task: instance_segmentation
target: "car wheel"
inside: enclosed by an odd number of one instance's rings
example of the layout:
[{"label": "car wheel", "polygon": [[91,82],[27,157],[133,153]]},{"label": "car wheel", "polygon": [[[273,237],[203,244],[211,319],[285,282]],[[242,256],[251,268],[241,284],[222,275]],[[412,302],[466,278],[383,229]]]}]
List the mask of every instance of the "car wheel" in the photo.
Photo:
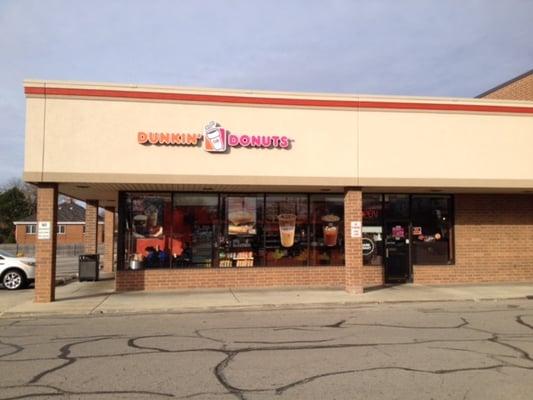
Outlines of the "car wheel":
[{"label": "car wheel", "polygon": [[13,269],[5,272],[2,277],[2,283],[5,288],[9,290],[15,290],[20,289],[26,286],[26,278],[23,272]]}]

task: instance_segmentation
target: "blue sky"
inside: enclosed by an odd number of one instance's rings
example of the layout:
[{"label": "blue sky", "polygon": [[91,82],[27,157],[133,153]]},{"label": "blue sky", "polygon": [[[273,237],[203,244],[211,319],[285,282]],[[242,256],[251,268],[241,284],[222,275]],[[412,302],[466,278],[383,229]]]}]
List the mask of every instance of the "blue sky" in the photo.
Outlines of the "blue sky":
[{"label": "blue sky", "polygon": [[0,0],[0,184],[22,175],[24,138],[24,100],[22,82],[25,78],[178,85],[185,86],[297,91],[432,96],[474,97],[484,91],[533,68],[533,0],[322,0],[218,0],[149,0]]}]

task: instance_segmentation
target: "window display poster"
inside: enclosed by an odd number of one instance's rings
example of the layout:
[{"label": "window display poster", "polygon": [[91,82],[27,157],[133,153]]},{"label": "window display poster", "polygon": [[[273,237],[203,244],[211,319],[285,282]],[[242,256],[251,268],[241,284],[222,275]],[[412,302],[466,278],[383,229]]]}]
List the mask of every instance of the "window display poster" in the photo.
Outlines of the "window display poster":
[{"label": "window display poster", "polygon": [[164,201],[162,198],[150,197],[146,197],[142,198],[132,198],[132,214],[134,234],[138,237],[160,237],[163,233],[163,219]]},{"label": "window display poster", "polygon": [[396,238],[401,239],[405,238],[405,231],[403,227],[399,225],[392,227],[392,236]]},{"label": "window display poster", "polygon": [[256,228],[256,219],[257,201],[256,197],[227,197],[226,202],[228,233],[230,235],[255,235],[257,231]]}]

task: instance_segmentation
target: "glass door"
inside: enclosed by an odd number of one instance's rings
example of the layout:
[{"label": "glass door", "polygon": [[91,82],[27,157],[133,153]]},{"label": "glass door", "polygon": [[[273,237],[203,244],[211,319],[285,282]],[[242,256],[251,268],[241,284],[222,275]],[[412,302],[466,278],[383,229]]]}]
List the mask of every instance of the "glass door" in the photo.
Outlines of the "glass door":
[{"label": "glass door", "polygon": [[404,283],[410,281],[410,264],[409,231],[409,225],[408,221],[385,221],[385,283]]}]

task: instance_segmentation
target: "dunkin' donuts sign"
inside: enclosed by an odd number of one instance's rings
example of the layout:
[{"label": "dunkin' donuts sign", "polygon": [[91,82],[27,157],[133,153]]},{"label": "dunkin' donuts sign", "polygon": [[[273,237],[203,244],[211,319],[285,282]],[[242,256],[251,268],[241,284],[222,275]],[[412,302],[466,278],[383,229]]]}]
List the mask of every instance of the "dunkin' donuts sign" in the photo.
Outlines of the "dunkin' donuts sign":
[{"label": "dunkin' donuts sign", "polygon": [[205,126],[203,134],[195,133],[168,133],[138,132],[137,138],[139,144],[148,145],[183,145],[196,146],[201,143],[204,150],[208,152],[226,152],[228,148],[233,147],[268,148],[272,148],[289,149],[291,140],[286,136],[274,136],[239,134],[235,134],[224,128],[218,123],[212,121]]}]

